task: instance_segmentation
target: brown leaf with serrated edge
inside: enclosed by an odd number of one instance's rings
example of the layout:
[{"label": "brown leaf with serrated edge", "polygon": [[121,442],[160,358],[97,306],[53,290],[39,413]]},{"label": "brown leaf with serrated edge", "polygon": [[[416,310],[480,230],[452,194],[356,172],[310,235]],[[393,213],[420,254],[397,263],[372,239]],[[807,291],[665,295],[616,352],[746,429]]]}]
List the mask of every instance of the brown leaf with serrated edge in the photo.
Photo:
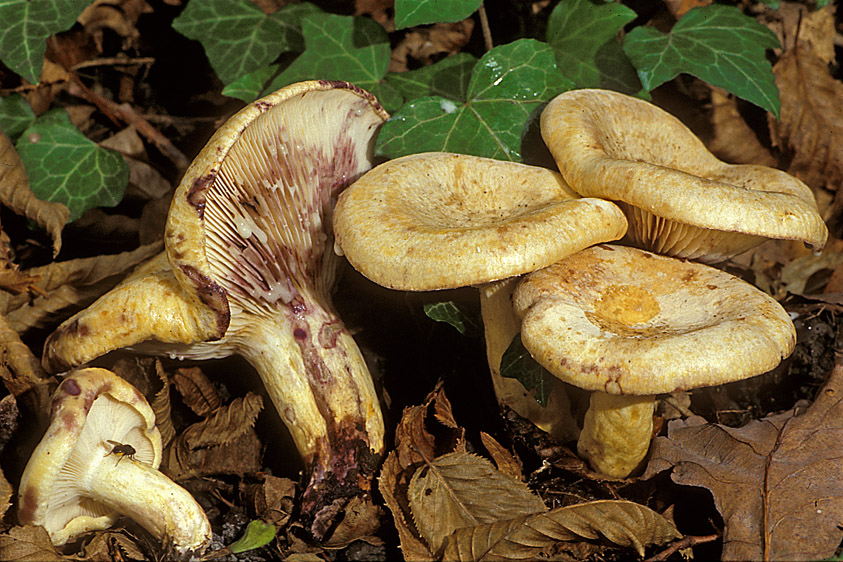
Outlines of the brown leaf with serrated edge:
[{"label": "brown leaf with serrated edge", "polygon": [[549,511],[457,530],[446,542],[443,559],[451,561],[484,561],[521,560],[535,558],[546,548],[560,541],[596,540],[604,538],[617,545],[635,549],[642,558],[645,546],[663,544],[681,536],[672,523],[648,507],[628,501],[603,500],[559,508]]},{"label": "brown leaf with serrated edge", "polygon": [[719,158],[729,162],[738,164],[749,163],[773,167],[777,166],[777,161],[770,152],[761,142],[743,118],[739,112],[738,105],[735,97],[718,88],[711,87],[711,113],[712,137],[708,144],[708,148]]},{"label": "brown leaf with serrated edge", "polygon": [[206,419],[192,425],[185,430],[182,435],[187,445],[193,449],[226,445],[237,439],[253,426],[263,406],[263,401],[260,395],[250,392],[243,397],[236,398],[226,405],[217,409]]},{"label": "brown leaf with serrated edge", "polygon": [[84,546],[84,551],[82,555],[85,560],[104,561],[143,560],[147,559],[134,540],[124,532],[115,530],[105,530],[94,534],[90,542]]},{"label": "brown leaf with serrated edge", "polygon": [[481,431],[480,434],[481,441],[487,450],[500,471],[509,476],[523,481],[523,467],[519,459],[515,456],[488,433]]},{"label": "brown leaf with serrated edge", "polygon": [[30,390],[34,391],[26,396],[35,401],[35,411],[47,416],[49,407],[51,390],[50,385],[52,379],[47,376],[42,367],[39,359],[34,356],[30,348],[22,342],[18,333],[10,327],[5,318],[0,314],[0,377],[10,393],[18,397]]},{"label": "brown leaf with serrated edge", "polygon": [[173,384],[181,395],[186,405],[196,414],[203,417],[208,416],[222,405],[222,400],[211,382],[199,367],[178,369],[172,378]]},{"label": "brown leaf with serrated edge", "polygon": [[176,432],[172,420],[171,412],[170,389],[171,384],[168,376],[162,365],[161,361],[156,359],[155,364],[155,371],[163,386],[155,395],[151,403],[152,408],[155,414],[156,421],[156,425],[161,435],[162,445],[164,448],[170,443],[175,436]]},{"label": "brown leaf with serrated edge", "polygon": [[709,424],[700,418],[669,422],[668,436],[654,439],[649,465],[644,478],[672,467],[672,481],[683,485],[700,486],[710,490],[725,524],[722,555],[724,560],[817,560],[833,556],[843,537],[843,529],[838,525],[843,518],[843,484],[839,460],[843,454],[843,365],[838,364],[813,404],[804,413],[788,412],[753,421],[740,428]]},{"label": "brown leaf with serrated edge", "polygon": [[69,211],[67,207],[61,204],[43,201],[37,198],[30,190],[29,180],[21,160],[7,135],[0,128],[0,202],[17,214],[27,217],[46,230],[50,235],[53,241],[53,255],[57,255],[61,248],[61,232],[68,219]]},{"label": "brown leaf with serrated edge", "polygon": [[61,562],[75,560],[75,558],[61,556],[56,551],[45,528],[38,526],[17,526],[10,529],[8,533],[0,534],[0,560],[7,562]]},{"label": "brown leaf with serrated edge", "polygon": [[835,192],[843,180],[843,83],[832,78],[826,63],[804,49],[798,48],[783,54],[773,69],[781,100],[781,115],[778,121],[768,116],[773,143],[792,153],[793,157],[788,172],[798,177],[813,188],[827,188]]},{"label": "brown leaf with serrated edge", "polygon": [[450,453],[441,456],[418,469],[411,479],[408,491],[409,500],[416,527],[433,552],[439,552],[446,538],[459,528],[470,527],[545,511],[546,507],[541,499],[530,490],[526,484],[497,470],[490,461],[469,453]]},{"label": "brown leaf with serrated edge", "polygon": [[294,507],[294,501],[296,489],[295,483],[290,479],[277,477],[266,473],[258,474],[259,482],[246,484],[241,484],[241,489],[249,506],[259,519],[280,528],[286,525],[290,518]]},{"label": "brown leaf with serrated edge", "polygon": [[13,295],[0,291],[0,314],[4,314],[11,328],[22,334],[30,329],[53,326],[89,304],[116,285],[125,276],[125,272],[159,253],[161,249],[161,243],[157,242],[129,252],[56,262],[44,266],[28,269],[24,272],[39,279],[33,285],[33,290],[43,296],[32,298],[29,294]]}]

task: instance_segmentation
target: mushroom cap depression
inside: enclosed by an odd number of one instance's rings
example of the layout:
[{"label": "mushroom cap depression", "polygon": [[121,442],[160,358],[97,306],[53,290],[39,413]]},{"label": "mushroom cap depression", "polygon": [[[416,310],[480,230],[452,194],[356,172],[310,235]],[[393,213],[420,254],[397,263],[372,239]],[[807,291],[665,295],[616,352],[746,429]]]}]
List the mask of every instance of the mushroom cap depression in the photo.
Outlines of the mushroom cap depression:
[{"label": "mushroom cap depression", "polygon": [[[155,414],[145,399],[130,383],[104,369],[89,368],[75,372],[64,379],[53,396],[51,425],[32,455],[22,476],[20,487],[19,518],[22,523],[38,524],[46,528],[54,544],[63,544],[81,533],[109,528],[121,514],[83,494],[79,486],[90,461],[102,459],[108,440],[133,446],[136,460],[157,468],[161,461],[161,437],[155,425]],[[137,490],[127,490],[126,494],[143,494]]]},{"label": "mushroom cap depression", "polygon": [[713,263],[727,259],[770,239],[798,240],[810,245],[817,251],[823,249],[828,233],[810,188],[799,180],[782,171],[758,165],[731,165],[718,160],[687,127],[672,115],[648,102],[616,92],[596,89],[582,89],[560,94],[547,105],[541,116],[542,135],[563,176],[574,190],[586,197],[600,197],[618,202],[627,214],[630,224],[628,236],[635,244],[656,252]]},{"label": "mushroom cap depression", "polygon": [[747,283],[727,273],[708,266],[622,246],[604,245],[591,247],[526,277],[514,291],[513,304],[522,321],[522,341],[535,359],[557,377],[580,388],[612,394],[652,395],[732,382],[770,371],[792,352],[797,337],[788,313],[771,297]]},{"label": "mushroom cap depression", "polygon": [[365,174],[340,195],[334,214],[336,246],[356,269],[374,282],[392,289],[418,291],[452,288],[485,283],[533,271],[590,245],[620,238],[626,230],[626,220],[617,205],[598,199],[583,199],[570,189],[559,174],[544,168],[468,155],[436,152],[410,155],[383,163]]}]

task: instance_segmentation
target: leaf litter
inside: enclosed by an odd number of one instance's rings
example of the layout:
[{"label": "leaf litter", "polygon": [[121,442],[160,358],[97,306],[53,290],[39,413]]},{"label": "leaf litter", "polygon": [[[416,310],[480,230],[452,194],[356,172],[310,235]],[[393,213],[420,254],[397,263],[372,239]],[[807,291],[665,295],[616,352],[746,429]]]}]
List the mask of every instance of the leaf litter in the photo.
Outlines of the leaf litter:
[{"label": "leaf litter", "polygon": [[[763,392],[724,390],[711,408],[698,392],[682,410],[706,415],[660,422],[647,473],[624,482],[604,481],[589,471],[563,443],[555,443],[506,411],[491,424],[476,411],[498,407],[478,390],[489,379],[485,364],[468,367],[466,336],[439,352],[446,326],[433,327],[420,310],[401,324],[401,335],[426,346],[419,355],[398,358],[407,349],[360,321],[357,326],[374,359],[387,372],[384,385],[395,437],[380,470],[378,504],[357,504],[330,546],[308,543],[297,520],[298,470],[274,459],[280,447],[257,384],[249,384],[240,363],[184,365],[168,360],[126,360],[125,353],[101,360],[141,387],[154,407],[166,446],[165,469],[202,500],[214,519],[216,548],[236,542],[249,527],[275,533],[265,546],[236,556],[219,549],[220,560],[300,559],[508,560],[541,557],[610,560],[671,550],[705,540],[691,532],[721,535],[713,555],[728,559],[814,559],[836,555],[841,542],[838,455],[841,366],[828,375],[830,357],[838,349],[843,269],[834,240],[821,257],[788,248],[764,249],[728,265],[778,295],[797,318],[800,344],[783,373],[791,378],[769,401]],[[140,0],[90,4],[73,32],[53,37],[45,59],[36,51],[19,62],[31,81],[40,75],[40,84],[17,82],[7,89],[8,72],[0,71],[3,104],[26,98],[36,114],[15,110],[1,116],[17,137],[54,103],[74,100],[69,119],[99,146],[119,150],[129,169],[126,202],[113,209],[92,211],[68,226],[66,207],[34,198],[20,174],[19,158],[10,137],[0,134],[0,201],[14,215],[3,215],[4,256],[0,278],[0,369],[6,395],[0,400],[0,558],[11,560],[142,560],[158,553],[142,530],[127,520],[59,553],[41,528],[16,526],[14,492],[22,466],[42,425],[56,378],[45,375],[33,350],[56,323],[120,282],[127,272],[159,254],[168,199],[186,162],[181,150],[194,154],[220,117],[236,109],[215,84],[185,76],[176,95],[161,81],[145,85],[152,57],[136,57],[161,6]],[[841,208],[840,76],[833,43],[840,24],[831,7],[813,10],[784,1],[777,12],[761,7],[758,19],[777,34],[783,49],[775,52],[775,80],[781,94],[781,118],[760,118],[732,95],[682,76],[653,94],[659,102],[669,101],[663,92],[710,111],[710,147],[731,161],[777,165],[809,182],[824,205],[834,234]],[[380,45],[372,85],[386,71],[414,70],[382,92],[407,96],[413,87],[426,88],[462,112],[465,104],[498,103],[478,90],[483,83],[473,59],[446,68],[445,76],[426,71],[454,54],[464,55],[481,28],[472,20],[407,30],[393,37],[390,59]],[[587,37],[591,80],[620,80],[619,85],[637,90],[637,83],[611,70],[626,59],[599,34]],[[673,506],[681,507],[688,487],[706,490],[721,518],[689,528],[672,522]],[[360,0],[356,13],[375,12],[388,33],[395,34],[392,7]],[[189,115],[166,97],[189,96],[212,108],[207,115]],[[305,50],[298,28],[286,30],[294,50]],[[532,14],[549,13],[554,3],[528,2]],[[21,39],[19,27],[0,32],[0,42]],[[674,487],[652,490],[659,477],[669,473]],[[750,420],[739,428],[713,422],[722,419]],[[395,368],[408,372],[399,386],[388,373]],[[259,7],[268,15],[277,11],[277,2],[265,2]],[[511,154],[519,152],[519,139],[504,139]],[[346,292],[362,294],[352,273]],[[393,318],[399,308],[394,300],[383,306]],[[423,126],[429,117],[420,113],[409,117]],[[441,355],[449,366],[421,359]],[[310,27],[334,18],[315,15]],[[670,8],[686,14],[692,2]],[[357,56],[357,45],[347,44],[349,57]],[[417,390],[409,399],[401,384]],[[314,51],[307,56],[320,61],[324,54]]]}]

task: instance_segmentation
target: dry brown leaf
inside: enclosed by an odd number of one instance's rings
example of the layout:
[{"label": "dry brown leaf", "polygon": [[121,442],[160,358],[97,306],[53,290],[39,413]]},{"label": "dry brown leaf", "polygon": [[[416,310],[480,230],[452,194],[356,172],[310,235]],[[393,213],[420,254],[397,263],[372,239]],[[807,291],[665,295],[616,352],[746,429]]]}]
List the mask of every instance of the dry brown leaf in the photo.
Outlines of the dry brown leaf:
[{"label": "dry brown leaf", "polygon": [[832,77],[825,62],[803,49],[798,48],[784,54],[773,68],[781,99],[781,118],[777,121],[769,115],[771,135],[774,144],[793,153],[793,158],[788,170],[814,188],[827,188],[835,192],[843,181],[843,84]]},{"label": "dry brown leaf", "polygon": [[112,530],[105,530],[94,534],[92,539],[84,548],[83,556],[85,560],[102,561],[145,560],[147,558],[137,545],[135,541],[124,532]]},{"label": "dry brown leaf", "polygon": [[489,453],[496,465],[498,470],[510,477],[523,481],[523,467],[519,459],[515,456],[490,435],[481,430],[480,435],[481,441]]},{"label": "dry brown leaf", "polygon": [[50,386],[51,379],[47,377],[39,361],[33,354],[29,347],[22,342],[18,333],[9,326],[4,317],[0,314],[0,377],[6,387],[15,397],[19,397],[28,391],[33,390],[29,396],[34,400],[35,411],[45,416],[48,415],[51,391]]},{"label": "dry brown leaf", "polygon": [[0,471],[0,526],[4,526],[2,523],[4,516],[11,504],[11,498],[14,492],[12,487],[1,470]]},{"label": "dry brown leaf", "polygon": [[258,518],[279,528],[284,527],[289,521],[294,505],[295,491],[296,485],[291,479],[277,477],[266,473],[259,475],[260,482],[241,485],[244,496]]},{"label": "dry brown leaf", "polygon": [[602,537],[617,545],[634,549],[643,557],[644,547],[655,544],[663,544],[681,536],[672,523],[648,507],[627,501],[604,500],[559,508],[549,511],[457,530],[446,542],[443,560],[456,561],[491,561],[535,559],[546,548],[559,541],[594,540]]},{"label": "dry brown leaf", "polygon": [[789,2],[782,2],[776,10],[768,10],[759,19],[772,30],[776,33],[786,53],[798,48],[808,50],[827,64],[832,63],[835,58],[834,50],[835,46],[834,3],[820,9],[814,9],[803,3]]},{"label": "dry brown leaf", "polygon": [[838,525],[843,518],[843,484],[839,460],[843,454],[843,366],[838,364],[814,403],[803,413],[788,412],[753,421],[739,429],[709,423],[698,417],[668,424],[668,436],[654,439],[650,462],[644,477],[672,468],[672,479],[678,484],[703,487],[710,490],[725,524],[722,556],[724,560],[818,560],[833,556],[843,537],[843,529]]},{"label": "dry brown leaf", "polygon": [[[49,58],[45,58],[38,83],[25,90],[22,94],[29,104],[36,115],[40,115],[46,112],[50,108],[55,97],[67,88],[70,82],[70,75],[64,67],[54,62]],[[52,35],[48,41],[48,49],[50,44],[54,42],[58,35]]]},{"label": "dry brown leaf", "polygon": [[12,328],[22,334],[30,329],[54,326],[114,287],[125,275],[126,271],[158,254],[162,246],[160,241],[129,252],[52,263],[45,266],[28,269],[25,273],[39,279],[33,286],[35,291],[46,296],[39,296],[33,299],[26,295],[11,295],[0,291],[0,314],[4,314]]},{"label": "dry brown leaf", "polygon": [[19,270],[17,265],[3,259],[0,263],[0,289],[4,290],[17,295],[32,290],[35,284],[38,280],[38,277],[27,274]]},{"label": "dry brown leaf", "polygon": [[400,72],[408,70],[408,58],[414,59],[424,65],[430,65],[437,59],[460,51],[469,42],[475,22],[469,18],[459,22],[451,23],[437,23],[428,28],[417,28],[407,33],[403,40],[393,49],[389,66],[389,71]]},{"label": "dry brown leaf", "polygon": [[541,499],[522,482],[497,470],[491,462],[479,456],[467,453],[450,453],[439,457],[417,470],[410,482],[408,496],[416,527],[433,552],[439,552],[446,538],[459,528],[476,526],[497,521],[545,511],[546,507]]},{"label": "dry brown leaf", "polygon": [[384,515],[384,510],[379,506],[375,505],[370,497],[357,497],[352,498],[344,507],[342,520],[338,524],[324,545],[331,548],[343,548],[355,541],[363,539],[375,542],[381,541],[375,534],[381,526],[381,521]]},{"label": "dry brown leaf", "polygon": [[171,384],[169,378],[162,365],[160,360],[155,359],[155,366],[156,374],[164,386],[156,393],[151,404],[153,410],[155,414],[156,424],[161,435],[162,442],[162,446],[165,447],[170,443],[175,436],[176,432],[172,420],[171,412],[170,389]]},{"label": "dry brown leaf", "polygon": [[124,198],[134,198],[146,200],[154,200],[164,198],[173,190],[173,186],[165,179],[157,169],[146,162],[147,154],[143,141],[134,126],[129,126],[101,142],[100,146],[117,151],[124,155],[129,171],[129,181]]},{"label": "dry brown leaf", "polygon": [[673,16],[677,19],[681,17],[692,8],[710,5],[713,0],[665,0],[665,4]]},{"label": "dry brown leaf", "polygon": [[717,156],[726,161],[739,164],[744,163],[749,163],[773,167],[777,166],[777,161],[770,152],[761,142],[740,114],[736,99],[721,89],[712,87],[711,92],[711,105],[712,137],[707,147]]},{"label": "dry brown leaf", "polygon": [[68,219],[69,211],[65,205],[40,200],[31,192],[28,178],[22,162],[7,135],[0,130],[0,202],[17,214],[22,215],[32,220],[49,233],[53,241],[53,255],[57,255],[61,248],[61,232]]},{"label": "dry brown leaf", "polygon": [[233,442],[253,427],[258,415],[263,407],[263,401],[260,395],[250,392],[243,397],[234,398],[231,403],[216,410],[206,419],[190,426],[183,432],[182,436],[189,448],[194,449],[222,446]]},{"label": "dry brown leaf", "polygon": [[140,35],[136,27],[137,21],[142,14],[151,13],[154,9],[144,0],[97,0],[82,12],[77,19],[94,39],[102,51],[103,32],[107,29],[113,31],[124,39],[123,45],[124,49],[132,48]]},{"label": "dry brown leaf", "polygon": [[0,400],[0,455],[9,441],[10,441],[17,431],[19,425],[20,413],[16,398],[13,394],[8,394]]},{"label": "dry brown leaf", "polygon": [[75,559],[68,557],[63,557],[56,552],[45,529],[39,526],[17,526],[10,529],[7,533],[0,535],[0,560],[7,562],[63,562]]},{"label": "dry brown leaf", "polygon": [[825,251],[819,256],[811,254],[800,257],[790,262],[783,267],[780,274],[780,294],[773,296],[783,297],[788,293],[802,295],[806,292],[808,282],[813,275],[824,269],[835,270],[843,264],[843,252]]},{"label": "dry brown leaf", "polygon": [[222,401],[216,389],[201,369],[196,367],[178,369],[174,375],[172,381],[177,390],[181,395],[186,405],[195,413],[200,416],[205,417],[222,406]]}]

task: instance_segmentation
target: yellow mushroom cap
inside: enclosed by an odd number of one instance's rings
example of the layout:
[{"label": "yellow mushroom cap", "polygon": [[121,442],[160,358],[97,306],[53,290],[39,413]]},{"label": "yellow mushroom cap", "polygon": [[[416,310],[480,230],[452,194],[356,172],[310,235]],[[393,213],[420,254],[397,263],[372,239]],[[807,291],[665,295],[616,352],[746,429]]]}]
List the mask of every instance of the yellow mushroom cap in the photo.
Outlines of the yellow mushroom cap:
[{"label": "yellow mushroom cap", "polygon": [[337,247],[357,270],[376,283],[393,289],[419,291],[450,288],[485,283],[533,271],[587,246],[621,238],[627,229],[626,220],[618,207],[608,201],[580,198],[556,172],[543,168],[467,155],[439,152],[410,155],[383,163],[365,174],[341,194],[334,212],[334,229]]},{"label": "yellow mushroom cap", "polygon": [[708,262],[722,261],[751,248],[769,238],[804,241],[818,251],[824,247],[828,233],[810,188],[796,178],[782,171],[758,165],[731,165],[718,160],[688,128],[672,115],[648,102],[616,92],[596,89],[583,89],[560,94],[547,105],[541,116],[542,135],[563,176],[574,190],[586,197],[600,197],[615,201],[623,208],[630,222],[629,237],[635,244],[656,252]]},{"label": "yellow mushroom cap", "polygon": [[558,378],[581,388],[613,394],[652,395],[737,381],[769,371],[792,352],[797,337],[788,313],[770,296],[730,274],[702,264],[658,255],[634,248],[612,245],[601,245],[586,249],[526,277],[514,291],[513,304],[522,321],[522,341],[535,359]]}]

